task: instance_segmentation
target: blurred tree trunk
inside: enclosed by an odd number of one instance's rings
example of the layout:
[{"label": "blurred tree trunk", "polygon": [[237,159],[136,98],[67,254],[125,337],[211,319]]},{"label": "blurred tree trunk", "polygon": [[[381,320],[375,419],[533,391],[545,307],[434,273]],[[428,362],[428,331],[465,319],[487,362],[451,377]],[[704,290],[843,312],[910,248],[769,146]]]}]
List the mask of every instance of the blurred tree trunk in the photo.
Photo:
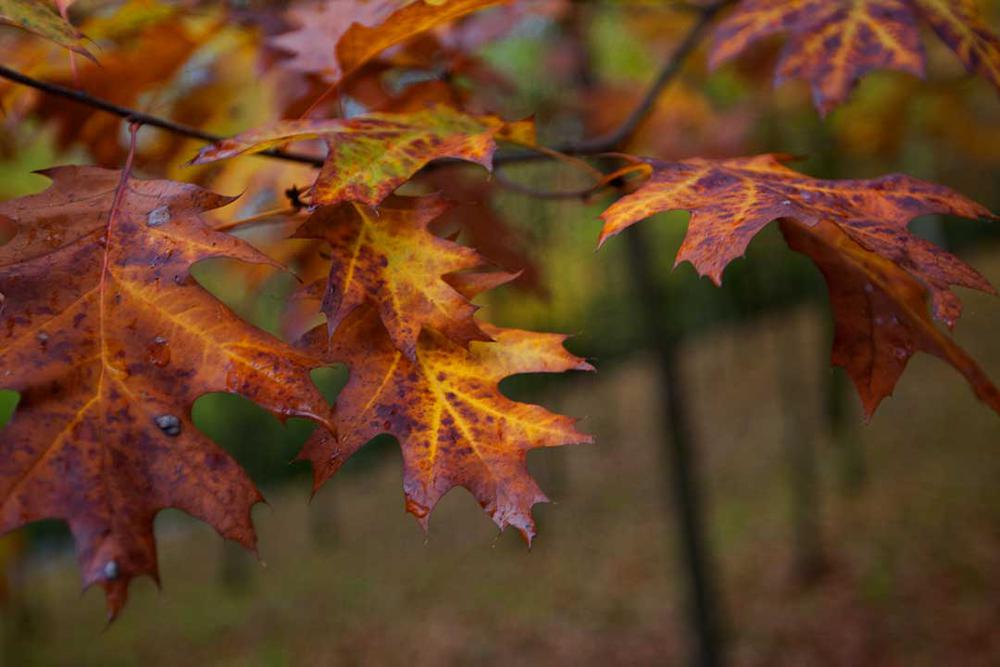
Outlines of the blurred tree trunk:
[{"label": "blurred tree trunk", "polygon": [[838,368],[829,369],[829,352],[824,348],[823,366],[824,384],[825,414],[829,432],[834,445],[839,450],[839,487],[845,496],[854,496],[862,492],[867,481],[867,466],[864,449],[857,426],[856,410],[852,407],[854,399],[851,383],[845,372]]},{"label": "blurred tree trunk", "polygon": [[670,493],[669,501],[675,512],[680,535],[681,558],[687,573],[690,622],[696,646],[690,663],[706,667],[723,665],[724,649],[720,620],[720,603],[716,593],[715,568],[706,536],[700,482],[698,475],[694,436],[686,403],[687,395],[679,354],[680,332],[663,314],[667,308],[666,301],[660,298],[642,227],[637,225],[625,232],[629,259],[629,268],[641,309],[640,322],[646,335],[646,346],[655,354],[662,395],[664,429],[669,436],[664,445],[665,484]]},{"label": "blurred tree trunk", "polygon": [[803,405],[800,381],[808,366],[803,363],[800,350],[805,349],[802,318],[793,313],[786,330],[774,330],[771,337],[775,348],[777,378],[782,407],[783,443],[787,463],[793,547],[793,575],[800,585],[812,584],[821,576],[825,568],[821,523],[820,477],[816,452],[816,432],[808,426],[803,416]]},{"label": "blurred tree trunk", "polygon": [[320,550],[329,551],[338,546],[340,533],[337,519],[336,506],[333,489],[329,489],[326,493],[314,496],[309,505],[309,519],[308,524],[311,543]]}]

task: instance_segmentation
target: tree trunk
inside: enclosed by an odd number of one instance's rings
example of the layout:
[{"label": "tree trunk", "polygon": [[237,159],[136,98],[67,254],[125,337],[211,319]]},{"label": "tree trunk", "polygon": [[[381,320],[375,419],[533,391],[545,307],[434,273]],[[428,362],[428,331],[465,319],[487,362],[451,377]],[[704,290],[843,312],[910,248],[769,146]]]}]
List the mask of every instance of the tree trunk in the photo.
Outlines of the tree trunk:
[{"label": "tree trunk", "polygon": [[706,667],[723,665],[724,649],[720,622],[719,601],[716,593],[715,570],[704,528],[704,521],[694,439],[687,407],[681,360],[678,354],[679,336],[661,314],[667,307],[658,296],[658,290],[640,227],[633,227],[626,234],[631,276],[638,294],[649,349],[655,354],[662,395],[665,432],[669,435],[663,449],[666,484],[680,534],[681,559],[687,572],[689,615],[695,645],[690,664]]}]

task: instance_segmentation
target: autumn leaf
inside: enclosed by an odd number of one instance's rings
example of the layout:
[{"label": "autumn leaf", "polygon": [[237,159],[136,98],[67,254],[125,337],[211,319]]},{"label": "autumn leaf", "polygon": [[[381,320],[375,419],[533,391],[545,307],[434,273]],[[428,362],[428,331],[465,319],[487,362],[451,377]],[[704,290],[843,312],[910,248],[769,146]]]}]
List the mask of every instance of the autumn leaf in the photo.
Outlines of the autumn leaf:
[{"label": "autumn leaf", "polygon": [[844,368],[853,381],[861,398],[866,418],[870,418],[882,400],[891,394],[909,359],[918,351],[934,355],[950,364],[963,375],[981,400],[1000,413],[1000,392],[968,354],[936,326],[926,312],[927,291],[919,281],[891,261],[863,247],[833,223],[823,221],[811,228],[784,220],[781,228],[791,248],[807,256],[817,264],[827,283],[836,326],[833,344],[832,364]]},{"label": "autumn leaf", "polygon": [[775,85],[793,78],[802,78],[810,81],[815,105],[824,115],[844,101],[862,76],[875,69],[894,69],[923,77],[925,57],[919,34],[917,11],[925,16],[945,42],[955,51],[971,71],[980,71],[996,85],[1000,68],[1000,51],[996,37],[988,30],[967,0],[917,0],[913,3],[903,0],[743,0],[716,28],[708,64],[714,68],[737,56],[753,43],[779,33],[788,33],[788,38],[776,68]]},{"label": "autumn leaf", "polygon": [[980,74],[1000,90],[1000,40],[987,24],[975,6],[973,0],[911,0],[916,8],[942,41],[952,49],[969,72]]},{"label": "autumn leaf", "polygon": [[726,265],[744,253],[750,241],[766,224],[779,219],[792,220],[810,228],[824,222],[833,224],[847,239],[922,283],[930,294],[933,315],[951,328],[961,313],[961,302],[949,288],[956,285],[996,293],[986,278],[960,260],[907,230],[909,222],[920,215],[945,214],[975,219],[994,217],[986,208],[945,187],[900,174],[862,180],[816,180],[785,167],[787,156],[761,155],[748,158],[713,160],[696,158],[677,162],[662,162],[651,159],[637,160],[651,175],[636,191],[616,201],[601,216],[605,223],[599,238],[600,244],[638,221],[662,211],[686,210],[691,212],[688,228],[675,262],[690,261],[697,271],[719,284]]},{"label": "autumn leaf", "polygon": [[344,77],[389,47],[404,41],[437,26],[481,9],[510,1],[506,0],[414,0],[401,7],[375,26],[357,23],[348,28],[336,45],[336,53]]},{"label": "autumn leaf", "polygon": [[395,346],[411,360],[415,359],[418,337],[424,328],[429,327],[465,347],[471,340],[489,340],[472,318],[476,307],[443,280],[443,275],[477,267],[483,261],[473,249],[436,237],[427,230],[428,224],[449,208],[448,202],[437,196],[421,197],[390,197],[377,209],[353,203],[318,208],[296,233],[294,237],[320,239],[329,243],[331,262],[322,305],[331,333],[357,308],[367,302],[375,306]]},{"label": "autumn leaf", "polygon": [[188,184],[129,179],[120,172],[90,167],[61,167],[42,172],[54,181],[47,191],[0,204],[0,220],[18,232],[0,251],[0,290],[4,295],[0,341],[0,386],[22,394],[16,413],[2,432],[0,467],[0,530],[7,531],[41,518],[64,518],[74,535],[85,585],[100,584],[107,593],[109,612],[113,617],[125,602],[129,579],[144,574],[158,577],[152,519],[161,508],[177,507],[213,525],[222,535],[252,549],[256,543],[249,510],[262,497],[233,459],[195,429],[190,417],[191,404],[204,392],[238,392],[279,416],[303,416],[329,425],[327,406],[310,380],[311,358],[243,322],[189,277],[189,266],[205,258],[222,256],[259,264],[269,260],[238,239],[209,229],[199,215],[232,200]]},{"label": "autumn leaf", "polygon": [[[0,23],[15,26],[45,38],[63,47],[92,59],[94,58],[82,45],[83,35],[54,10],[49,0],[0,0]],[[64,1],[59,4],[61,10],[70,3]]]},{"label": "autumn leaf", "polygon": [[311,191],[311,204],[333,204],[349,201],[375,206],[430,161],[442,158],[467,160],[491,169],[497,138],[527,145],[534,144],[534,127],[531,121],[506,122],[494,116],[472,116],[444,106],[433,106],[423,110],[404,113],[373,113],[348,119],[312,120],[287,120],[262,128],[252,130],[203,148],[191,164],[202,164],[243,154],[260,152],[293,141],[318,138],[325,139],[329,150],[324,164]]},{"label": "autumn leaf", "polygon": [[523,231],[511,225],[504,217],[494,198],[496,191],[495,185],[463,170],[455,168],[442,168],[426,175],[424,180],[431,188],[447,197],[454,205],[432,224],[436,233],[463,232],[466,242],[492,263],[503,270],[518,273],[513,285],[541,296],[546,294],[541,267],[531,252],[529,239]]},{"label": "autumn leaf", "polygon": [[291,69],[319,75],[331,83],[338,82],[388,48],[477,10],[509,1],[508,0],[337,0],[301,5],[288,10],[288,19],[297,28],[270,39],[272,45],[295,56],[287,64]]},{"label": "autumn leaf", "polygon": [[[568,353],[562,346],[566,336],[500,328],[484,323],[479,324],[496,342],[471,342],[468,350],[428,328],[420,336],[414,361],[409,359],[392,344],[373,309],[360,307],[334,332],[329,357],[350,367],[350,380],[338,397],[336,423],[341,434],[339,441],[317,432],[303,449],[300,457],[313,463],[315,489],[332,476],[349,457],[374,436],[387,432],[398,439],[403,453],[406,507],[426,529],[429,514],[442,496],[457,485],[468,489],[501,529],[514,525],[530,543],[535,533],[530,507],[546,499],[524,465],[527,452],[533,448],[592,442],[592,438],[576,430],[573,419],[552,413],[539,406],[512,401],[499,392],[498,383],[508,376],[524,373],[593,370],[587,362]],[[513,278],[509,273],[454,275],[451,282],[467,297]],[[327,334],[323,327],[306,339],[322,347]]]},{"label": "autumn leaf", "polygon": [[316,2],[294,6],[287,11],[287,18],[296,28],[269,39],[271,45],[293,55],[284,65],[290,69],[319,75],[332,83],[341,78],[341,67],[336,55],[336,45],[347,30],[355,23],[364,26],[377,25],[400,6],[398,1],[372,0],[339,0],[341,1]]},{"label": "autumn leaf", "polygon": [[[100,63],[82,63],[75,75],[68,72],[52,77],[55,82],[84,90],[116,104],[132,106],[178,72],[199,47],[199,36],[188,29],[171,14],[155,18],[143,17],[143,26],[114,50],[105,54]],[[57,124],[59,144],[64,147],[74,144],[84,144],[99,164],[120,164],[126,152],[120,137],[122,119],[83,105],[69,104],[59,98],[41,97],[36,107],[39,114]]]}]

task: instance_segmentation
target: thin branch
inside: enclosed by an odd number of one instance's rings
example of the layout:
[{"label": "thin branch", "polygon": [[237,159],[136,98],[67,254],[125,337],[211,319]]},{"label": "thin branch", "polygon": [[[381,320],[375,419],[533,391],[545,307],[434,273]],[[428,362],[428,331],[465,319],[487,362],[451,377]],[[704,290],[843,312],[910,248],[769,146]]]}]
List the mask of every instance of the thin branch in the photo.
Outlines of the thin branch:
[{"label": "thin branch", "polygon": [[699,12],[698,17],[676,49],[666,61],[657,76],[648,88],[643,98],[624,121],[614,130],[605,136],[583,141],[557,150],[577,154],[590,154],[608,152],[621,147],[636,131],[652,110],[661,92],[679,73],[688,59],[698,47],[714,17],[723,8],[732,0],[721,0],[705,7]]},{"label": "thin branch", "polygon": [[[664,89],[679,73],[690,56],[697,48],[716,14],[733,0],[719,0],[713,4],[700,8],[697,19],[681,42],[664,64],[656,78],[652,81],[642,99],[627,118],[611,132],[603,136],[533,153],[525,151],[497,155],[494,160],[495,165],[539,159],[559,154],[572,155],[590,155],[611,152],[621,148],[633,135],[652,110],[657,99]],[[603,178],[598,184],[586,190],[566,192],[540,190],[511,180],[496,172],[495,179],[503,188],[540,199],[559,199],[586,198],[602,188],[610,185],[613,179],[634,171],[636,167],[628,167]]]},{"label": "thin branch", "polygon": [[[179,135],[212,143],[222,141],[225,137],[209,133],[190,126],[174,122],[127,107],[121,106],[81,91],[54,83],[41,81],[20,73],[0,64],[0,77],[31,87],[46,93],[115,115],[127,121],[159,128]],[[273,149],[257,153],[258,155],[320,167],[323,163],[324,159],[297,153]]]},{"label": "thin branch", "polygon": [[[554,152],[569,155],[591,155],[612,151],[622,146],[635,132],[651,111],[660,93],[673,80],[700,42],[716,13],[733,0],[721,0],[698,10],[698,18],[675,51],[670,56],[642,99],[629,116],[616,129],[604,136],[556,147],[552,149],[498,153],[493,164],[500,164],[551,159]],[[0,64],[0,77],[31,87],[46,93],[115,115],[127,121],[158,128],[183,136],[211,143],[222,141],[226,138],[117,104],[59,84],[37,80]],[[275,148],[254,154],[266,157],[321,167],[325,159]],[[428,166],[450,163],[454,160],[443,160]]]}]

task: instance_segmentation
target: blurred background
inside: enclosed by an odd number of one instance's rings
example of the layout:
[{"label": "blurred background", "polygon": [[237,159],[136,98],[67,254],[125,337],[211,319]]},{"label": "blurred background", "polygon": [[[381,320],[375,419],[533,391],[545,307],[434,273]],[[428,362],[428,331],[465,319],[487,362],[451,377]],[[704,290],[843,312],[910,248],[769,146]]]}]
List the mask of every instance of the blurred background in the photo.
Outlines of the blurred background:
[{"label": "blurred background", "polygon": [[[195,422],[242,463],[269,500],[255,509],[260,561],[180,512],[164,511],[157,519],[162,590],[149,580],[136,580],[124,615],[106,628],[101,591],[81,593],[71,539],[58,521],[36,524],[0,539],[0,656],[7,665],[433,665],[682,664],[697,641],[689,601],[694,567],[711,640],[733,665],[995,665],[1000,659],[1000,423],[948,366],[924,354],[913,358],[896,391],[866,426],[851,382],[829,363],[832,327],[823,279],[806,259],[787,250],[776,228],[765,229],[716,288],[686,265],[671,270],[688,215],[666,213],[630,230],[594,254],[600,212],[610,201],[547,200],[518,193],[507,181],[558,192],[580,187],[580,175],[566,164],[536,163],[505,166],[494,179],[475,167],[439,169],[409,188],[438,190],[467,203],[440,226],[522,278],[482,300],[485,318],[500,325],[575,334],[567,346],[597,365],[598,373],[515,377],[501,384],[506,395],[581,417],[598,444],[531,452],[528,464],[553,503],[536,507],[540,533],[530,552],[513,530],[500,535],[469,494],[456,489],[436,508],[427,536],[403,509],[399,446],[387,435],[370,443],[310,500],[310,470],[292,460],[313,427],[296,419],[283,424],[239,396],[210,394],[194,404]],[[819,178],[863,178],[898,171],[940,182],[1000,211],[1000,105],[987,83],[973,77],[927,32],[928,80],[888,71],[868,75],[846,104],[821,120],[800,81],[772,90],[770,80],[781,39],[753,48],[738,64],[707,74],[703,47],[659,99],[628,151],[665,159],[781,152],[802,156],[795,168]],[[313,114],[332,116],[388,107],[405,94],[421,97],[443,81],[458,82],[457,104],[514,118],[534,114],[547,145],[605,133],[625,118],[694,18],[677,3],[536,0],[481,13],[394,50]],[[316,7],[278,3],[80,2],[69,15],[100,48],[100,68],[9,28],[0,28],[4,65],[226,136],[281,117],[296,117],[328,86],[276,37],[294,33]],[[34,169],[70,162],[120,167],[128,138],[119,120],[0,80],[0,197],[11,198],[46,187]],[[262,223],[235,232],[299,270],[311,260],[264,213],[286,206],[284,189],[311,182],[308,168],[253,157],[196,168],[183,166],[200,144],[146,128],[139,135],[137,175],[197,182],[242,199],[216,215],[220,225],[259,215]],[[198,280],[243,316],[277,335],[288,335],[286,297],[296,284],[292,275],[214,261],[196,266]],[[1000,232],[994,223],[927,217],[912,229],[957,254],[1000,285]],[[1000,378],[1000,306],[995,297],[961,290],[966,309],[955,338],[995,380]],[[332,400],[347,377],[345,368],[316,370],[315,380]],[[0,425],[15,411],[16,394],[0,390]],[[995,27],[1000,2],[983,4]]]}]

